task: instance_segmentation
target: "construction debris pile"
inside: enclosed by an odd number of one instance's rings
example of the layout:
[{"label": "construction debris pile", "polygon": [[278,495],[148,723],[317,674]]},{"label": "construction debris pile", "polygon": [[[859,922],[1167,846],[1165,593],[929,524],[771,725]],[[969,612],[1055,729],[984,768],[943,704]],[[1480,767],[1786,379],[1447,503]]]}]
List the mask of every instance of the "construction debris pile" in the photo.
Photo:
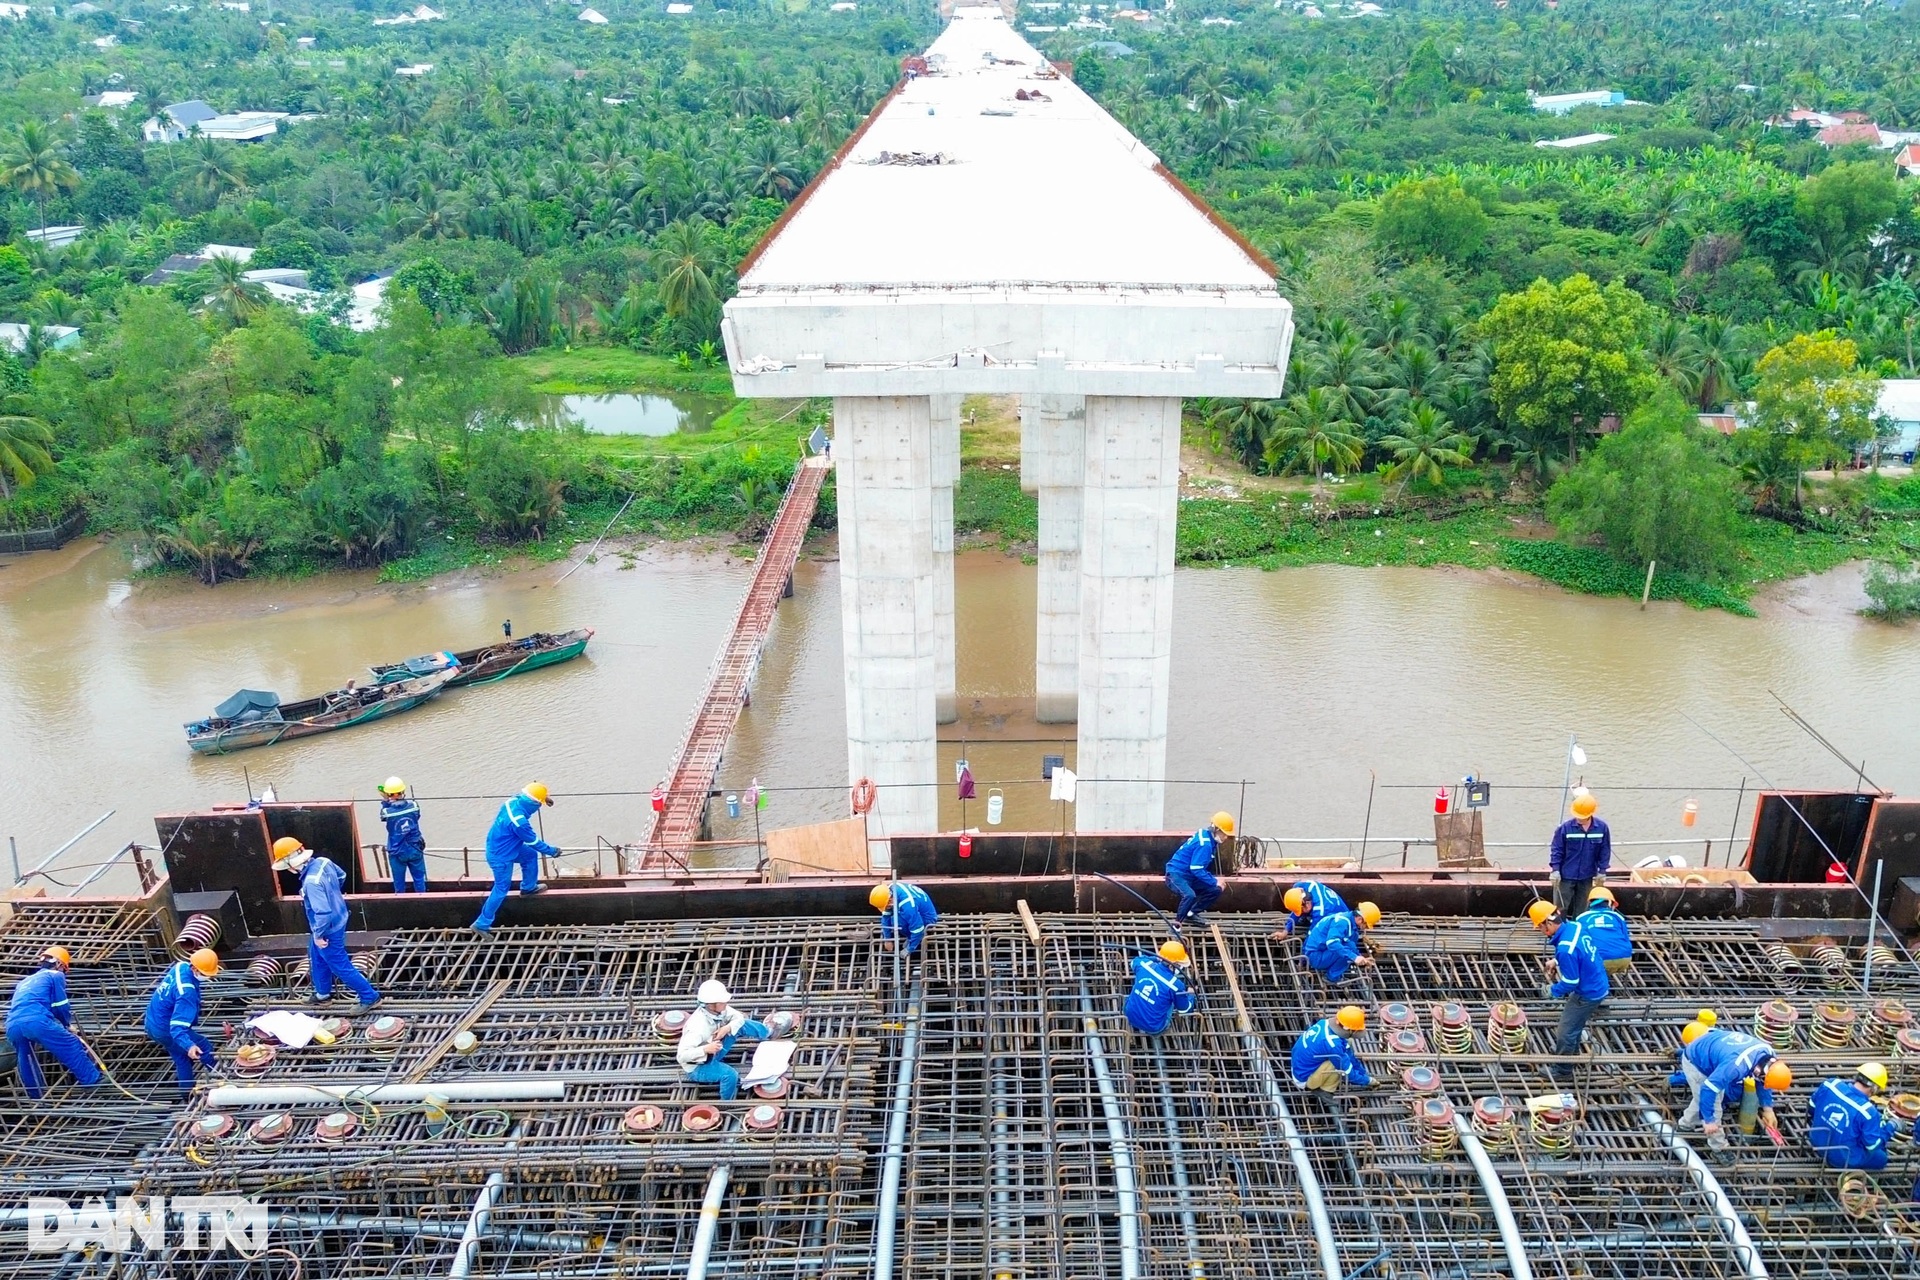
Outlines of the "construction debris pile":
[{"label": "construction debris pile", "polygon": [[[269,1207],[269,1253],[122,1254],[121,1275],[197,1277],[1069,1277],[1713,1277],[1877,1280],[1920,1275],[1920,1218],[1907,1198],[1919,1165],[1908,1129],[1885,1173],[1840,1177],[1805,1145],[1807,1094],[1872,1055],[1893,1066],[1893,1109],[1919,1111],[1920,1060],[1920,969],[1893,948],[1875,956],[1868,994],[1861,938],[1816,939],[1813,921],[1636,921],[1636,963],[1594,1023],[1568,1107],[1541,1076],[1558,1009],[1544,991],[1542,940],[1520,920],[1391,916],[1369,935],[1379,963],[1360,980],[1326,989],[1266,916],[1229,916],[1187,937],[1201,1008],[1158,1038],[1132,1034],[1120,1014],[1128,960],[1162,941],[1153,915],[947,917],[911,959],[876,946],[872,920],[834,917],[500,930],[484,942],[442,931],[399,931],[368,952],[386,1001],[335,1039],[242,1069],[246,1017],[295,1002],[303,991],[251,984],[237,963],[210,984],[206,1030],[219,1047],[219,1083],[177,1103],[168,1059],[140,1033],[140,1008],[170,954],[158,919],[137,909],[26,903],[0,930],[0,965],[17,978],[50,941],[70,946],[75,1016],[121,1086],[151,1103],[62,1081],[41,1105],[10,1087],[0,1117],[9,1232],[28,1198],[247,1196]],[[1779,1106],[1787,1144],[1736,1135],[1731,1159],[1709,1159],[1669,1127],[1685,1099],[1667,1089],[1681,1026],[1702,1006],[1782,1047],[1796,1082]],[[753,1017],[792,1014],[799,1042],[790,1078],[726,1104],[686,1082],[672,1056],[681,1018],[706,978],[719,978]],[[1300,1031],[1349,1001],[1369,1010],[1358,1046],[1377,1085],[1332,1099],[1291,1085],[1285,1058]],[[0,1250],[0,1276],[106,1277],[116,1260],[105,1252],[34,1253]]]}]

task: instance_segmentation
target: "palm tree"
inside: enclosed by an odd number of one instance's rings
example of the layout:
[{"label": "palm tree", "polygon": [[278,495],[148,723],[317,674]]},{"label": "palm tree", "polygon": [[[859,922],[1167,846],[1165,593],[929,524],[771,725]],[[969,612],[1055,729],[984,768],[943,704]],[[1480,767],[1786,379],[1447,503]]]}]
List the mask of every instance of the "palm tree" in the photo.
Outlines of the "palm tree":
[{"label": "palm tree", "polygon": [[200,136],[194,145],[192,184],[214,202],[227,191],[242,191],[246,189],[246,183],[230,159],[213,139]]},{"label": "palm tree", "polygon": [[37,476],[51,470],[53,462],[49,451],[53,443],[53,434],[46,424],[34,418],[16,415],[0,415],[0,501],[10,500],[13,495],[12,483],[29,486]]},{"label": "palm tree", "polygon": [[1324,345],[1312,367],[1313,381],[1328,392],[1344,416],[1355,422],[1363,422],[1374,407],[1376,390],[1380,383],[1376,354],[1355,334],[1348,332]]},{"label": "palm tree", "polygon": [[1738,388],[1737,372],[1746,362],[1746,345],[1736,327],[1717,317],[1709,317],[1702,324],[1696,338],[1699,377],[1697,405],[1704,410],[1719,406]]},{"label": "palm tree", "polygon": [[1395,459],[1387,478],[1400,480],[1402,491],[1409,480],[1422,479],[1435,486],[1443,483],[1445,466],[1464,466],[1471,462],[1472,440],[1467,434],[1455,430],[1451,422],[1431,403],[1415,403],[1400,432],[1382,437],[1377,444]]},{"label": "palm tree", "polygon": [[1648,337],[1646,353],[1656,372],[1666,379],[1686,399],[1691,400],[1699,395],[1704,377],[1704,368],[1697,336],[1678,319],[1670,316],[1657,322]]},{"label": "palm tree", "polygon": [[658,234],[651,255],[651,262],[658,280],[661,300],[667,314],[673,318],[704,313],[718,302],[720,262],[710,224],[696,216],[669,224]]},{"label": "palm tree", "polygon": [[788,202],[797,194],[805,180],[801,170],[793,161],[778,134],[766,134],[754,140],[740,174],[754,195]]},{"label": "palm tree", "polygon": [[1208,426],[1221,434],[1230,450],[1250,469],[1264,459],[1265,446],[1275,421],[1275,401],[1255,399],[1236,399],[1219,402],[1208,416]]},{"label": "palm tree", "polygon": [[1266,444],[1265,459],[1269,467],[1282,473],[1296,468],[1311,469],[1317,490],[1324,469],[1341,475],[1359,463],[1366,443],[1354,430],[1356,424],[1342,415],[1342,403],[1325,387],[1313,387],[1289,398],[1276,416],[1276,425]]},{"label": "palm tree", "polygon": [[36,200],[43,237],[47,222],[46,205],[48,197],[62,190],[71,190],[79,184],[80,174],[58,153],[52,130],[39,121],[24,121],[16,129],[8,152],[0,162],[0,183]]},{"label": "palm tree", "polygon": [[214,287],[205,304],[208,309],[224,315],[233,325],[239,325],[267,304],[268,293],[260,283],[245,278],[245,264],[238,259],[222,256],[213,258],[210,264]]}]

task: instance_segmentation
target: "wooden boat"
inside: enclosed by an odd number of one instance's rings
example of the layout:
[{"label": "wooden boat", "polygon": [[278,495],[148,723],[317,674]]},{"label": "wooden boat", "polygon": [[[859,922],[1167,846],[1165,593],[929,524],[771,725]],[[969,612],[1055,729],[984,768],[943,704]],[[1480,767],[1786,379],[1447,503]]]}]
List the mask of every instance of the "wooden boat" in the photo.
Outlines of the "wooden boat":
[{"label": "wooden boat", "polygon": [[376,683],[383,684],[450,670],[452,674],[448,689],[488,683],[574,659],[583,652],[594,633],[589,627],[561,633],[535,633],[515,639],[505,639],[483,647],[461,651],[442,651],[391,664],[370,667]]},{"label": "wooden boat", "polygon": [[217,707],[212,717],[184,725],[191,750],[204,754],[223,754],[356,726],[408,711],[429,700],[449,686],[454,673],[450,670],[363,687],[349,687],[291,703],[280,703],[277,694],[243,689]]}]

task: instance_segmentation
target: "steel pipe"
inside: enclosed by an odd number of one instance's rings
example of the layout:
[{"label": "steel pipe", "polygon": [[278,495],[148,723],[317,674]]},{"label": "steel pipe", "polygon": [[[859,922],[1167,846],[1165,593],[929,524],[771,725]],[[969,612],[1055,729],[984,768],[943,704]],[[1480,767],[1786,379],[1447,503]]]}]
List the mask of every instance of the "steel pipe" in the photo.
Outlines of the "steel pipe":
[{"label": "steel pipe", "polygon": [[1711,1170],[1678,1132],[1649,1107],[1642,1112],[1644,1121],[1664,1142],[1686,1168],[1709,1201],[1716,1223],[1732,1247],[1736,1261],[1750,1280],[1769,1280],[1769,1272],[1756,1246],[1741,1221],[1737,1210]]},{"label": "steel pipe", "polygon": [[1533,1275],[1518,1225],[1502,1184],[1483,1145],[1464,1117],[1457,1110],[1453,1117],[1454,1127],[1469,1158],[1475,1168],[1492,1207],[1514,1280],[1533,1280]]},{"label": "steel pipe", "polygon": [[1112,1153],[1116,1194],[1119,1204],[1121,1280],[1137,1280],[1140,1274],[1139,1205],[1130,1144],[1127,1137],[1123,1115],[1098,1031],[1090,991],[1083,980],[1080,993],[1083,1017],[1083,1030],[1094,1069]]},{"label": "steel pipe", "polygon": [[[443,1241],[465,1239],[465,1223],[405,1218],[281,1211],[271,1215],[275,1228],[296,1226],[323,1230],[360,1231],[384,1235]],[[482,1239],[503,1241],[514,1247],[527,1247],[545,1251],[583,1254],[597,1251],[589,1237],[512,1229],[488,1231]]]},{"label": "steel pipe", "polygon": [[1192,1204],[1190,1180],[1179,1135],[1178,1120],[1164,1053],[1157,1038],[1152,1041],[1158,1076],[1157,1081],[1162,1113],[1167,1133],[1170,1160],[1176,1189],[1183,1235],[1188,1253],[1187,1270],[1191,1280],[1204,1280],[1206,1270],[1199,1243],[1197,1220]]},{"label": "steel pipe", "polygon": [[222,1085],[208,1091],[208,1107],[219,1110],[250,1106],[281,1107],[314,1104],[326,1105],[351,1100],[378,1104],[420,1102],[430,1095],[449,1103],[476,1102],[549,1101],[564,1099],[569,1083],[563,1080],[495,1080],[466,1080],[429,1084],[307,1085]]},{"label": "steel pipe", "polygon": [[916,981],[910,995],[886,1138],[886,1147],[880,1191],[876,1203],[877,1222],[873,1273],[876,1280],[892,1280],[895,1242],[899,1209],[899,1191],[906,1129],[919,1042],[924,983],[923,979]]},{"label": "steel pipe", "polygon": [[[504,1192],[504,1170],[496,1169],[489,1174],[476,1200],[447,1273],[448,1280],[465,1280],[470,1274],[488,1226],[492,1209]],[[518,1147],[518,1140],[524,1131],[524,1122],[515,1125],[503,1150],[503,1155],[510,1155]]]},{"label": "steel pipe", "polygon": [[730,1177],[730,1165],[720,1164],[712,1170],[701,1208],[686,1280],[705,1280],[714,1243],[716,1238],[721,1208]]}]

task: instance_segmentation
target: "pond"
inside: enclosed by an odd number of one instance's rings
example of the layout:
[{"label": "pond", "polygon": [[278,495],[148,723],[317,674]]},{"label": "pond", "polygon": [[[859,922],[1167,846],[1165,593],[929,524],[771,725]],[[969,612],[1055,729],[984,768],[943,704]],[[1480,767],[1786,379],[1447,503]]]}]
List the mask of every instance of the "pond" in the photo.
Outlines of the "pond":
[{"label": "pond", "polygon": [[543,396],[543,408],[557,422],[571,417],[592,434],[661,436],[705,432],[732,405],[729,398],[688,393],[604,393]]}]

